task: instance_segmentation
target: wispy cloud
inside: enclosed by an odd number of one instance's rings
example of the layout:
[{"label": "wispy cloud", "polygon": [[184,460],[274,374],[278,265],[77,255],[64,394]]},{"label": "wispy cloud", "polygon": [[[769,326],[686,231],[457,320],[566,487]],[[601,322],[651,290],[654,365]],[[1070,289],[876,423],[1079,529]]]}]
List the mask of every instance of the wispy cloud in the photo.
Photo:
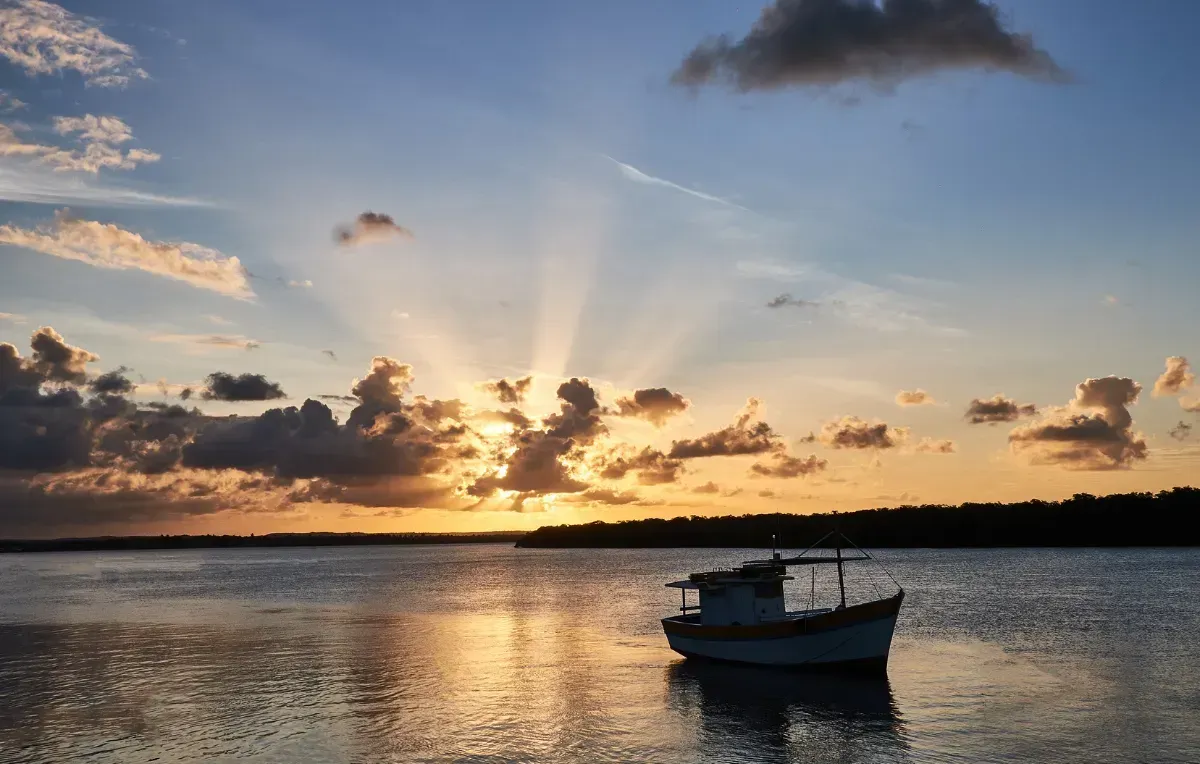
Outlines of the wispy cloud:
[{"label": "wispy cloud", "polygon": [[749,212],[748,209],[727,199],[691,189],[662,178],[650,175],[631,165],[619,161],[605,154],[604,157],[616,165],[624,177],[638,183],[663,187],[675,190],[703,200],[724,205]]},{"label": "wispy cloud", "polygon": [[95,183],[80,176],[54,171],[48,168],[24,163],[6,166],[0,163],[0,201],[53,205],[75,204],[97,207],[215,207],[213,202],[197,198],[166,195],[103,183]]},{"label": "wispy cloud", "polygon": [[242,299],[253,297],[245,269],[238,259],[200,245],[186,242],[155,242],[112,224],[73,219],[60,211],[50,224],[34,229],[23,229],[11,224],[0,226],[0,244],[5,244],[105,269],[138,270],[190,284],[195,287]]},{"label": "wispy cloud", "polygon": [[106,35],[94,20],[71,13],[60,6],[43,0],[13,0],[0,9],[0,56],[31,75],[53,75],[72,70],[83,76],[87,84],[102,87],[124,87],[133,79],[146,79],[148,74],[134,64],[137,55],[134,47]]},{"label": "wispy cloud", "polygon": [[157,342],[188,345],[195,345],[201,347],[252,350],[259,348],[261,343],[253,339],[241,335],[189,334],[156,334],[148,337],[149,341]]},{"label": "wispy cloud", "polygon": [[856,325],[882,332],[918,331],[947,337],[964,336],[967,332],[958,328],[941,324],[927,317],[938,306],[932,301],[835,274],[815,264],[803,263],[786,263],[768,259],[741,260],[735,264],[735,272],[742,278],[782,283],[810,283],[822,292],[816,302],[828,307],[830,313]]}]

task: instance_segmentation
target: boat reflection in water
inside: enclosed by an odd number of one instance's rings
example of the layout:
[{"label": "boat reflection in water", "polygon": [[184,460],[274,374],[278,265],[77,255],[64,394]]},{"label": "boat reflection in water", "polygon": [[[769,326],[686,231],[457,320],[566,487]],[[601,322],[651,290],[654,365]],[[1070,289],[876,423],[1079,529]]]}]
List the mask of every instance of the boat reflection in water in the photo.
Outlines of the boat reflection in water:
[{"label": "boat reflection in water", "polygon": [[701,739],[697,741],[699,750],[723,750],[734,760],[765,762],[784,761],[854,761],[887,762],[909,760],[909,752],[903,724],[887,678],[836,675],[802,675],[763,667],[685,660],[672,663],[666,670],[667,706],[690,723]]}]

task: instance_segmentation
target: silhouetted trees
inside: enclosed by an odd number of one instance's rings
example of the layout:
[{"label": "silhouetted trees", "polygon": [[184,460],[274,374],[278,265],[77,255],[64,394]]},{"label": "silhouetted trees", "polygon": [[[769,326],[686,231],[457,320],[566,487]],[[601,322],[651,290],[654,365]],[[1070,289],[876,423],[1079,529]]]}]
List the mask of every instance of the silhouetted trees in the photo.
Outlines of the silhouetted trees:
[{"label": "silhouetted trees", "polygon": [[1200,507],[1200,488],[1182,487],[1167,491],[1096,496],[1081,493],[1062,501],[1030,501],[1010,504],[994,503],[967,503],[959,506],[929,505],[805,515],[783,513],[712,517],[699,516],[542,527],[518,540],[517,547],[688,547],[767,548],[774,533],[790,548],[807,547],[836,527],[861,547],[885,547],[1174,546],[1200,545],[1200,526],[1195,517]]},{"label": "silhouetted trees", "polygon": [[516,541],[523,536],[523,532],[482,532],[477,533],[278,533],[245,536],[229,535],[179,535],[67,538],[47,540],[0,540],[0,552],[24,552],[222,548],[395,545],[481,543],[509,542]]}]

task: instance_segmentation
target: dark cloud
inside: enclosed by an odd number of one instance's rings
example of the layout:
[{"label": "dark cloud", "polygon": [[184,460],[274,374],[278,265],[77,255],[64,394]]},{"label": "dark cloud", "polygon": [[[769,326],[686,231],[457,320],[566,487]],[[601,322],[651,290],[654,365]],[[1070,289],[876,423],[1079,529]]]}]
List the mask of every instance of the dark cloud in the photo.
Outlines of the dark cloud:
[{"label": "dark cloud", "polygon": [[320,352],[327,356],[332,360],[336,362],[338,359],[336,353],[332,350],[328,349],[324,349]]},{"label": "dark cloud", "polygon": [[648,446],[638,450],[631,447],[621,447],[599,459],[596,466],[602,478],[613,480],[624,478],[630,472],[636,473],[639,484],[653,485],[677,482],[683,471],[682,462],[678,459],[670,458],[660,450]]},{"label": "dark cloud", "polygon": [[186,401],[190,399],[194,393],[193,388],[189,387],[185,387],[180,391],[179,396],[180,400]]},{"label": "dark cloud", "polygon": [[409,239],[413,238],[412,232],[403,226],[397,225],[392,217],[386,214],[368,211],[360,214],[353,224],[340,226],[335,230],[334,237],[336,242],[343,246],[348,246],[385,240],[395,237]]},{"label": "dark cloud", "polygon": [[934,405],[935,401],[931,395],[922,389],[917,389],[910,391],[902,390],[897,393],[895,399],[896,404],[900,406]]},{"label": "dark cloud", "polygon": [[1192,425],[1180,420],[1168,433],[1173,438],[1180,441],[1186,440],[1190,437],[1193,427]]},{"label": "dark cloud", "polygon": [[763,498],[772,499],[780,498],[779,494],[772,490],[768,489],[758,491],[758,496]]},{"label": "dark cloud", "polygon": [[0,393],[15,387],[35,387],[41,384],[42,376],[34,368],[31,362],[21,357],[19,350],[13,345],[9,343],[0,343]]},{"label": "dark cloud", "polygon": [[774,309],[784,307],[797,307],[801,308],[810,307],[819,307],[820,303],[813,301],[793,298],[791,294],[785,293],[777,296],[766,303],[766,307]]},{"label": "dark cloud", "polygon": [[972,424],[991,424],[1015,421],[1023,416],[1031,416],[1037,414],[1037,407],[1033,404],[1019,404],[1015,401],[1007,398],[1002,394],[996,394],[991,399],[973,399],[964,415],[968,422]]},{"label": "dark cloud", "polygon": [[201,397],[205,400],[212,400],[232,402],[257,401],[265,401],[285,398],[286,396],[279,384],[268,381],[264,375],[247,373],[235,376],[224,372],[215,372],[207,376],[205,388],[201,392]]},{"label": "dark cloud", "polygon": [[134,392],[135,384],[125,375],[130,371],[127,367],[122,366],[93,378],[88,385],[89,389],[94,393],[117,394],[128,394]]},{"label": "dark cloud", "polygon": [[558,386],[557,397],[564,402],[560,405],[560,413],[550,415],[542,421],[548,429],[548,435],[558,438],[571,439],[583,445],[588,445],[598,437],[608,432],[599,415],[602,410],[596,393],[587,379],[572,378]]},{"label": "dark cloud", "polygon": [[1044,79],[1065,79],[1065,74],[1046,52],[1037,48],[1029,35],[1011,33],[1002,24],[995,5],[978,0],[796,0],[779,0],[765,9],[745,37],[735,42],[728,34],[707,39],[690,52],[671,78],[674,84],[691,88],[722,82],[741,92],[810,86],[825,87],[853,81],[863,81],[888,89],[900,82],[944,70],[973,69],[1007,72]]},{"label": "dark cloud", "polygon": [[480,389],[487,393],[496,397],[501,403],[510,404],[521,404],[532,385],[533,380],[532,376],[526,376],[510,381],[506,378],[485,382],[480,385]]},{"label": "dark cloud", "polygon": [[785,447],[780,436],[765,421],[756,421],[761,402],[751,397],[732,425],[693,439],[674,441],[668,455],[671,459],[686,459],[707,457],[758,454],[782,451]]},{"label": "dark cloud", "polygon": [[693,493],[702,494],[715,494],[720,493],[721,489],[716,483],[710,481],[699,486],[694,487],[692,490]]},{"label": "dark cloud", "polygon": [[1148,455],[1147,445],[1142,435],[1132,432],[1133,419],[1127,407],[1137,402],[1142,387],[1131,379],[1111,376],[1086,380],[1076,386],[1076,395],[1066,408],[1053,410],[1041,420],[1015,428],[1009,435],[1010,446],[1015,453],[1025,456],[1032,464],[1057,466],[1078,470],[1109,470],[1127,467]]},{"label": "dark cloud", "polygon": [[824,424],[819,437],[820,442],[831,448],[840,449],[889,449],[897,446],[907,438],[908,433],[906,428],[892,428],[882,421],[870,422],[855,416],[845,416],[840,419]]},{"label": "dark cloud", "polygon": [[372,369],[365,377],[355,380],[350,393],[366,404],[374,405],[386,410],[395,410],[400,404],[400,399],[410,388],[414,378],[411,365],[401,363],[389,357],[376,355],[372,360]]},{"label": "dark cloud", "polygon": [[825,470],[829,464],[826,460],[818,458],[815,454],[803,458],[791,456],[783,453],[775,454],[771,463],[755,463],[750,470],[751,474],[756,476],[780,478],[794,478],[806,476]]},{"label": "dark cloud", "polygon": [[561,459],[572,451],[571,439],[557,437],[540,432],[526,433],[522,443],[506,462],[503,474],[498,471],[480,478],[468,489],[472,495],[482,497],[490,496],[498,490],[503,490],[534,494],[561,493],[577,493],[588,489],[588,484],[571,476],[570,467]]},{"label": "dark cloud", "polygon": [[919,453],[940,454],[951,454],[956,452],[956,445],[953,440],[943,439],[934,439],[925,437],[918,442],[914,448],[915,452]]},{"label": "dark cloud", "polygon": [[32,354],[30,361],[33,369],[43,381],[82,384],[87,380],[87,364],[99,360],[98,356],[85,350],[70,345],[51,327],[43,326],[33,333],[30,343]]},{"label": "dark cloud", "polygon": [[668,419],[682,413],[690,407],[690,402],[679,393],[672,392],[665,388],[648,388],[636,390],[631,396],[617,398],[616,403],[620,415],[645,419],[658,427],[662,427]]},{"label": "dark cloud", "polygon": [[0,469],[41,471],[56,470],[71,466],[79,467],[89,465],[91,446],[91,420],[80,395],[76,390],[68,388],[45,393],[36,387],[12,387],[0,394]]}]

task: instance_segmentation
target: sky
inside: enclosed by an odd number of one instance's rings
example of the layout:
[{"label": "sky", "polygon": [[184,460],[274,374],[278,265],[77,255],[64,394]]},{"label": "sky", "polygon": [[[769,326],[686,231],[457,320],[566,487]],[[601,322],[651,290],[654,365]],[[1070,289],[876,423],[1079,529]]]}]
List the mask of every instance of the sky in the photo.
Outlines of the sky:
[{"label": "sky", "polygon": [[0,2],[0,344],[0,487],[0,536],[299,531],[483,531],[598,520],[1030,499],[1165,489],[1194,482],[1200,462],[1200,393],[1186,359],[1198,355],[1200,101],[1189,96],[1200,53],[1191,41],[1200,6],[1182,2],[978,0],[601,3],[373,2]]}]

